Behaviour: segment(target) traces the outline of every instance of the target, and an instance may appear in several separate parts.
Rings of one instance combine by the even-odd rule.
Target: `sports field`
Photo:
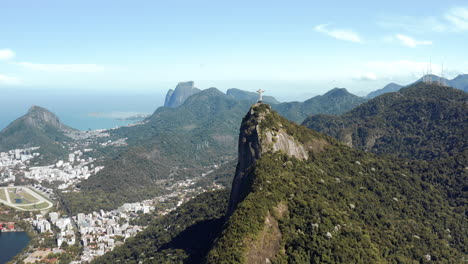
[[[17,209],[25,211],[30,211],[45,210],[51,208],[53,204],[46,196],[33,188],[29,186],[15,186],[13,187],[0,187],[0,203],[2,203]]]

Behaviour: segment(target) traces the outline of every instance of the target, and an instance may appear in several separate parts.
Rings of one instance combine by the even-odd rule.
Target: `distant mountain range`
[[[128,148],[116,156],[109,157],[104,163],[105,168],[96,175],[81,183],[82,193],[74,194],[74,201],[82,200],[70,207],[95,209],[104,206],[87,199],[98,194],[107,197],[102,199],[118,203],[126,200],[139,200],[147,190],[158,191],[152,187],[154,181],[167,177],[172,167],[187,167],[195,170],[201,166],[211,165],[235,159],[236,154],[237,134],[239,123],[245,112],[259,96],[252,93],[232,89],[226,94],[214,88],[209,88],[195,93],[184,100],[182,104],[177,107],[160,107],[141,125],[130,127],[124,127],[111,131],[112,137],[117,138],[127,138]],[[294,103],[294,105],[310,105],[298,109],[301,117],[318,112],[322,113],[339,112],[353,107],[345,104],[361,102],[365,100],[350,94],[345,89],[334,89],[323,96],[315,97],[308,103]],[[285,108],[283,112],[292,113],[297,109]],[[179,175],[176,177],[191,177],[187,171],[185,175]],[[266,100],[277,101],[273,98],[265,97]],[[273,105],[280,107],[285,103]],[[345,99],[356,98],[356,101]]]
[[[25,115],[12,122],[12,123],[0,132],[0,151],[7,151],[13,149],[35,147],[40,146],[38,152],[42,154],[41,158],[44,162],[54,160],[55,157],[62,155],[66,152],[62,143],[71,141],[71,139],[65,135],[66,133],[75,130],[63,124],[62,124],[57,116],[46,109],[38,106],[32,106]]]
[[[390,83],[381,89],[374,91],[370,93],[366,96],[367,99],[371,99],[383,94],[387,93],[396,92],[402,88],[404,86],[394,83]]]
[[[468,74],[463,74],[458,76],[451,80],[445,79],[447,78],[442,78],[436,75],[427,75],[424,77],[429,77],[429,79],[435,82],[441,81],[447,86],[467,92],[468,92]],[[386,93],[395,92],[406,86],[393,83],[390,83],[383,88],[369,93],[366,97],[367,99],[371,99]],[[415,82],[408,85],[407,86],[418,83],[423,81],[424,76]]]
[[[259,96],[258,94],[254,92],[250,92],[242,90],[235,88],[230,88],[232,89],[228,89],[226,93],[228,96],[237,100],[246,100],[253,104],[257,102]],[[278,104],[281,103],[272,96],[263,96],[263,102],[270,104]]]
[[[301,123],[309,115],[321,113],[331,115],[339,115],[344,113],[365,102],[366,99],[349,93],[345,88],[335,88],[322,95],[316,96],[303,102],[289,102],[272,105],[273,109],[288,119],[297,123]]]
[[[273,105],[274,109],[287,118],[300,124],[308,115],[320,113],[334,115],[342,114],[350,110],[356,106],[366,101],[364,98],[351,94],[344,88],[335,88],[322,95],[316,96],[303,102],[287,102],[281,103],[272,96],[263,96],[263,102]],[[174,90],[170,89],[166,96],[165,107],[175,108],[183,104],[190,96],[200,92],[202,90],[195,88],[193,80],[188,82],[180,82]],[[254,92],[249,92],[235,88],[227,89],[226,95],[229,97],[238,101],[246,101],[252,104],[256,103],[258,99],[258,94]]]
[[[442,87],[434,85],[428,85],[420,82],[402,89],[395,93],[388,93],[377,97],[341,116],[314,115],[306,119],[303,124],[310,128],[330,135],[353,147],[379,154],[393,154],[403,158],[429,160],[446,157],[463,151],[468,148],[468,144],[465,136],[468,119],[468,109],[467,104],[468,96],[465,92],[448,87]]]
[[[189,81],[187,82],[181,82],[176,86],[175,90],[170,89],[167,93],[165,101],[164,106],[173,108],[177,107],[181,105],[191,96],[195,94],[200,92],[201,90],[195,87],[193,81]],[[235,88],[227,89],[226,95],[236,100],[241,101],[247,101],[253,104],[258,100],[258,94],[253,92],[246,91]],[[279,103],[274,97],[270,96],[264,96],[263,101],[271,104],[275,104]]]

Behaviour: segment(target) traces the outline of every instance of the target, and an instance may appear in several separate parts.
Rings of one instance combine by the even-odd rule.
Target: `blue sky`
[[[223,90],[233,87],[250,90],[261,88],[282,100],[305,99],[309,95],[320,94],[334,87],[344,87],[355,93],[363,94],[382,87],[389,82],[407,84],[420,77],[431,58],[434,72],[439,74],[442,62],[446,70],[445,75],[452,78],[461,73],[468,73],[468,3],[464,1],[246,1],[96,1],[0,0],[0,89],[68,90],[114,92],[150,92],[163,93],[180,81],[194,80],[199,88],[217,87]]]

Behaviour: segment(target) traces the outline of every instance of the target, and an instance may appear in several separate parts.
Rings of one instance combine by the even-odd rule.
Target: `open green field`
[[[26,200],[27,200],[28,203],[35,203],[39,201],[39,200],[28,192],[23,189],[22,191],[18,191],[18,196],[20,196]]]
[[[6,200],[7,199],[5,193],[6,192],[2,189],[0,189],[0,199],[2,200]]]
[[[16,188],[9,188],[8,190],[8,194],[10,199],[12,203],[17,204],[22,204],[27,203],[27,201],[23,201],[22,197],[18,196],[15,192]],[[21,203],[17,203],[16,201],[18,199],[24,202]]]

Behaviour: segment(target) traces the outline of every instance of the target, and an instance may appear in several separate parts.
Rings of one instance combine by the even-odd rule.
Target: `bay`
[[[63,123],[74,128],[82,130],[107,129],[127,125],[136,121],[122,120],[133,115],[141,115],[153,113],[157,108],[163,104],[164,95],[159,93],[115,93],[94,92],[88,91],[84,92],[74,91],[49,91],[28,89],[24,90],[18,89],[0,89],[0,131],[13,121],[25,114],[32,105],[37,105],[45,108],[56,114]]]

